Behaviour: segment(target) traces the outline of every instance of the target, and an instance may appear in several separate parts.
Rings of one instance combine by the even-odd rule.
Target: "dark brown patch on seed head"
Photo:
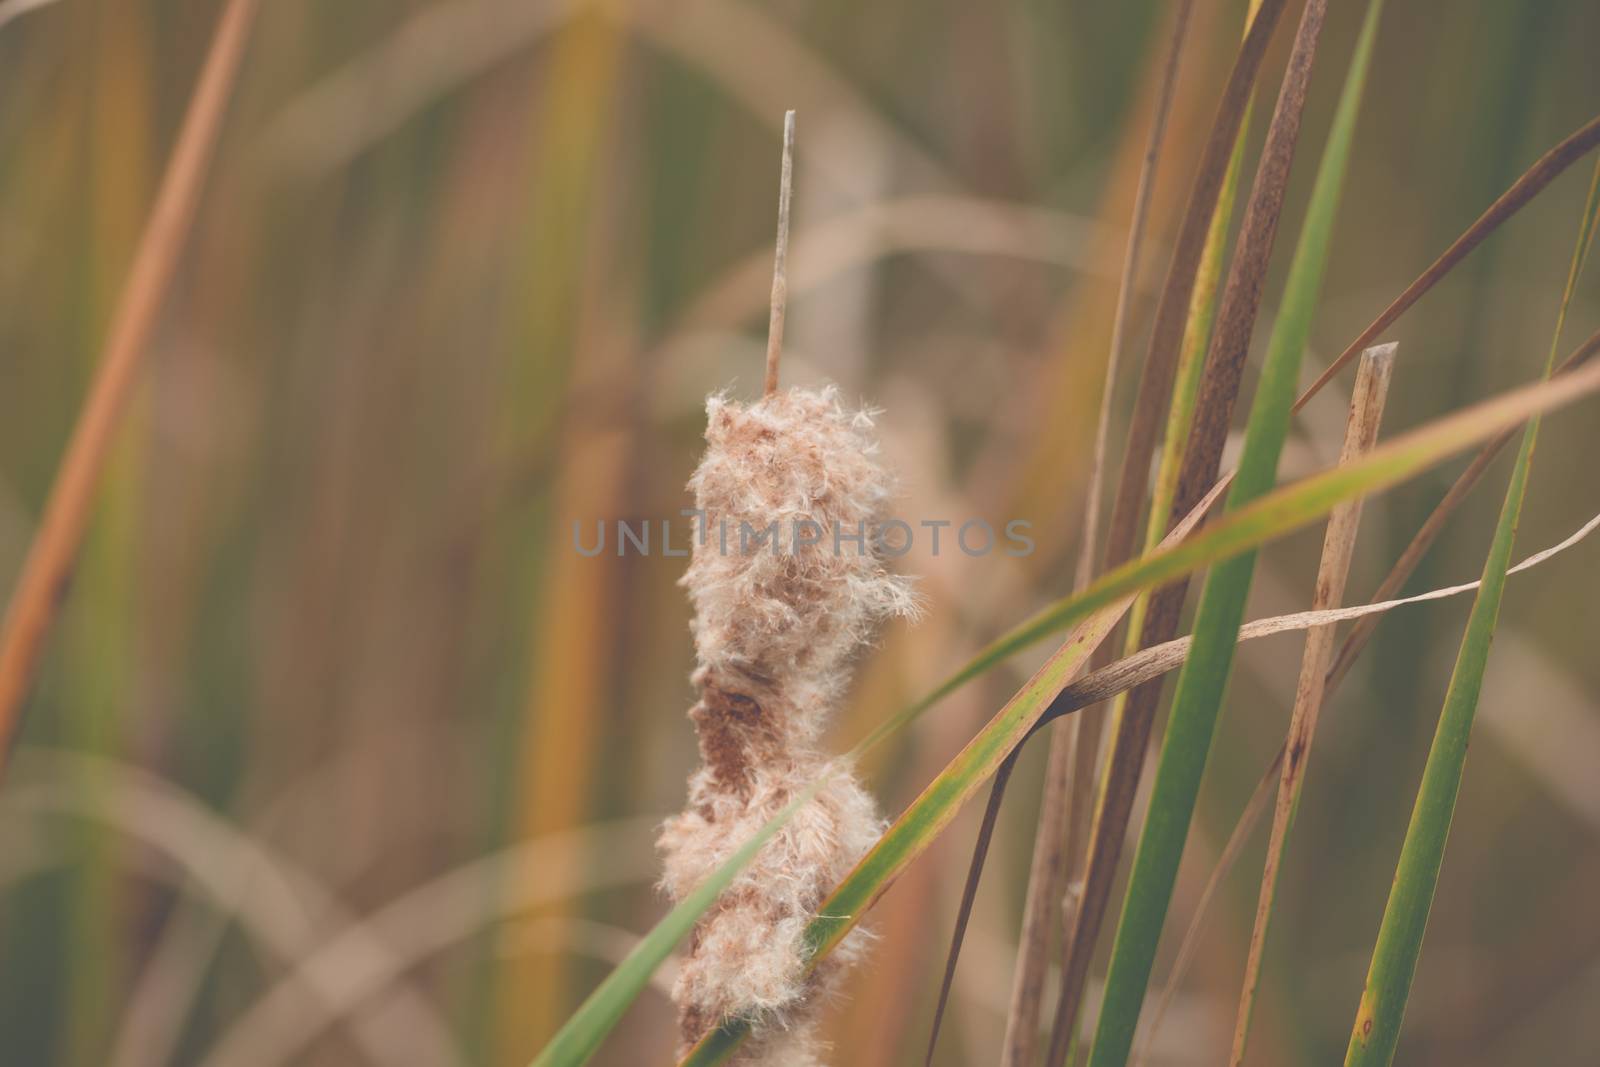
[[[779,737],[776,725],[760,703],[749,695],[724,687],[720,680],[708,675],[701,680],[702,696],[690,713],[699,735],[702,757],[718,782],[739,795],[746,795],[749,788],[751,767],[779,749]]]
[[[704,1011],[692,1003],[685,1003],[680,1011],[679,1018],[680,1031],[684,1044],[684,1055],[710,1030],[710,1021]]]

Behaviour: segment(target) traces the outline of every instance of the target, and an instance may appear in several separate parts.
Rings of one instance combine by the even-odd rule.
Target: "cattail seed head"
[[[707,532],[682,580],[695,609],[694,635],[700,664],[714,671],[745,673],[778,686],[819,686],[831,698],[842,683],[847,659],[863,644],[873,623],[887,616],[912,613],[915,604],[908,580],[888,573],[870,546],[853,540],[883,515],[891,484],[877,461],[870,414],[843,410],[832,387],[819,392],[790,389],[745,407],[715,395],[707,403],[707,452],[690,482]],[[781,551],[741,552],[740,534],[769,530],[776,522]],[[814,534],[816,543],[800,544]],[[723,534],[732,542],[723,550]]]
[[[916,602],[908,580],[887,572],[869,536],[889,497],[890,480],[878,464],[869,413],[846,411],[831,389],[780,391],[747,406],[714,395],[707,403],[706,453],[690,482],[702,520],[684,582],[693,606],[699,700],[690,713],[700,739],[702,765],[690,778],[688,809],[663,827],[664,888],[676,900],[690,892],[804,788],[832,772],[819,794],[775,835],[699,923],[675,988],[685,1041],[691,1043],[726,1016],[749,1017],[758,1027],[742,1063],[798,1067],[818,1063],[814,1009],[840,968],[859,952],[864,938],[854,933],[824,965],[806,976],[803,932],[824,897],[882,832],[873,801],[849,774],[817,747],[822,728],[847,679],[848,663],[883,617],[915,614]],[[778,540],[751,544],[762,532]]]

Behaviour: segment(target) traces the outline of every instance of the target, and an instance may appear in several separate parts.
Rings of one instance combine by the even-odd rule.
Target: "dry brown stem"
[[[782,156],[776,244],[769,316],[769,328],[766,355],[764,395],[771,396],[778,389],[778,376],[786,311],[787,293],[787,258],[792,190],[793,151],[795,131],[795,112],[791,109],[785,113],[783,128]]]
[[[21,710],[35,676],[46,638],[67,593],[74,561],[83,540],[100,480],[125,408],[139,379],[148,343],[192,223],[203,182],[257,6],[257,0],[231,0],[220,19],[129,274],[115,308],[98,368],[74,429],[0,629],[0,774],[17,731]]]

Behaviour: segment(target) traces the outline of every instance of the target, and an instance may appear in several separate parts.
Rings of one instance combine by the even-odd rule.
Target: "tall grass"
[[[1347,1065],[1389,1064],[1394,1056],[1459,794],[1469,741],[1505,588],[1505,584],[1541,424],[1535,416],[1524,430],[1477,594],[1456,659],[1402,849],[1346,1056]],[[1554,370],[1567,311],[1590,247],[1600,208],[1600,168],[1596,166],[1543,374],[1548,379]]]
[[[1245,105],[1280,84],[1304,1],[1218,4],[793,6],[494,0],[259,5],[218,0],[0,1],[0,672],[6,772],[0,778],[0,1061],[68,1067],[524,1064],[549,1042],[548,1062],[657,1063],[675,1041],[662,983],[691,919],[655,892],[649,825],[679,807],[692,750],[682,559],[573,553],[570,520],[674,519],[698,449],[706,394],[756,395],[771,257],[772,173],[785,107],[801,109],[785,384],[831,380],[876,407],[903,518],[1031,519],[1039,550],[1025,558],[909,555],[929,622],[889,628],[860,662],[831,739],[897,822],[811,933],[819,948],[862,921],[880,945],[822,1013],[836,1065],[921,1062],[979,796],[1002,764],[1013,772],[971,908],[934,1067],[1000,1059],[1031,848],[1073,874],[1033,902],[1048,941],[1089,862],[1095,724],[1040,812],[1041,726],[1178,665],[1186,645],[1140,650],[1108,625],[1123,601],[1257,551],[1252,609],[1299,609],[1317,561],[1309,525],[1359,496],[1369,517],[1350,582],[1365,597],[1375,559],[1430,587],[1477,574],[1495,519],[1450,478],[1449,453],[1518,436],[1522,417],[1594,387],[1580,366],[1540,392],[1477,408],[1536,374],[1582,188],[1560,178],[1599,141],[1592,4],[1480,5],[1384,24],[1324,284],[1304,355],[1334,388],[1296,403],[1273,495],[1162,550],[1214,297],[1229,267],[1231,183],[1255,170],[1264,137]],[[1404,1024],[1402,1057],[1458,1063],[1553,1062],[1594,1035],[1574,1003],[1595,942],[1589,784],[1538,744],[1545,689],[1588,693],[1586,541],[1508,585],[1496,630],[1541,657],[1521,724],[1479,733]],[[1361,977],[1345,968],[1349,945],[1370,945],[1430,734],[1416,719],[1447,687],[1429,658],[1461,638],[1456,609],[1440,603],[1359,619],[1332,667],[1323,743],[1295,819],[1302,846],[1286,850],[1250,1038],[1257,1061],[1322,1064],[1347,1045]],[[1174,926],[1191,919],[1202,866],[1283,734],[1282,637],[1241,643],[1168,910]],[[1224,879],[1149,1054],[1175,1064],[1219,1059],[1253,895]],[[1061,1004],[1092,1027],[1121,842],[1143,826],[1135,773],[1162,721],[1153,711],[1112,781],[1126,815],[1106,821]],[[1401,341],[1389,421],[1403,446],[1334,475],[1341,369],[1376,339]],[[1586,469],[1551,460],[1594,450],[1593,419],[1549,420],[1521,515],[1524,542],[1592,513]],[[1362,7],[1331,4],[1302,124],[1310,146],[1325,139]],[[1261,265],[1262,327],[1290,311],[1286,254]],[[206,111],[212,128],[176,220],[169,191]],[[1282,219],[1297,229],[1313,190],[1309,165],[1283,186]],[[1497,961],[1476,983],[1435,981],[1460,954]],[[1095,468],[1120,471],[1109,517],[1088,507]],[[1166,86],[1171,98],[1159,167],[1142,167]],[[1593,333],[1593,292],[1575,287],[1568,329]],[[1188,11],[1180,73],[1164,78],[1179,12]],[[695,1055],[703,1063],[739,1041],[737,1022]],[[1507,469],[1480,451],[1465,484]],[[1076,1023],[1033,1042],[1070,1047]],[[1403,985],[1386,964],[1379,1003]],[[1238,391],[1260,392],[1252,358]]]
[[[1194,645],[1179,678],[1151,797],[1151,806],[1135,857],[1107,979],[1106,995],[1088,1062],[1093,1067],[1122,1063],[1128,1056],[1202,776],[1212,744],[1255,565],[1254,553],[1245,553],[1214,568],[1207,576],[1193,625]],[[1321,286],[1382,4],[1370,4],[1318,172],[1304,226],[1291,264],[1284,299],[1275,322],[1246,430],[1243,451],[1228,499],[1228,508],[1239,508],[1271,489],[1287,432],[1301,364]],[[1242,336],[1231,339],[1241,359],[1249,337],[1248,318]],[[1214,344],[1208,370],[1232,354]],[[1286,87],[1275,121],[1295,106]],[[1308,68],[1317,37],[1311,34],[1305,62]],[[1321,17],[1308,6],[1307,19]]]

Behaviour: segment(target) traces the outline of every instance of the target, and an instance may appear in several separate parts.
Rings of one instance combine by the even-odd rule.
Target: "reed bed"
[[[0,1063],[127,1067],[394,1064],[1097,1065],[1589,1062],[1596,924],[1594,572],[1600,325],[1589,256],[1600,208],[1593,4],[1468,4],[1422,17],[1403,0],[961,6],[459,0],[258,5],[247,0],[9,0],[0,19],[0,715]]]

